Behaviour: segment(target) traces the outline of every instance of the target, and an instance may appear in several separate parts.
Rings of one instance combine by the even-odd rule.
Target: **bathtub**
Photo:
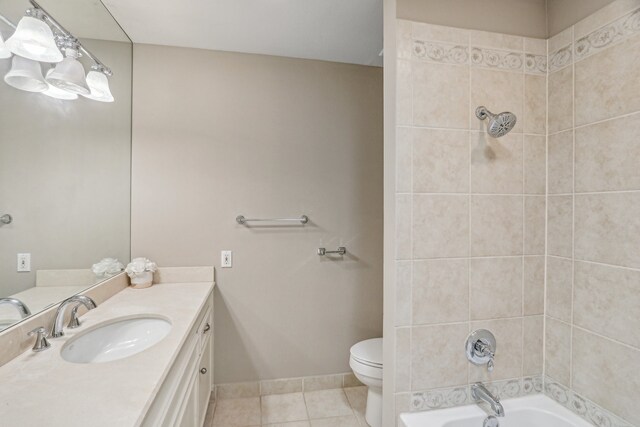
[[[546,396],[538,394],[530,396],[503,400],[501,402],[505,410],[505,417],[498,419],[501,427],[593,427],[593,425]],[[404,413],[400,415],[400,427],[483,427],[483,421],[488,414],[476,405],[458,407],[422,412]]]

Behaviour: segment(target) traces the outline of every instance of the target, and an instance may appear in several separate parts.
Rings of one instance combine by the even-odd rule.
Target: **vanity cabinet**
[[[150,427],[199,427],[203,425],[210,397],[212,385],[213,307],[213,294],[210,294],[204,307],[198,315],[198,319],[189,334],[185,342],[144,419],[142,425]]]

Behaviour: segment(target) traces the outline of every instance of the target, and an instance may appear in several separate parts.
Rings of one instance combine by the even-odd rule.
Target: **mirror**
[[[30,314],[34,314],[117,273],[118,268],[112,265],[109,272],[92,266],[105,258],[116,258],[125,266],[130,257],[130,191],[132,43],[99,0],[43,0],[37,2],[96,57],[113,71],[108,80],[115,102],[100,102],[80,96],[75,100],[60,100],[42,94],[20,90],[0,81],[0,330],[15,324]],[[31,6],[26,0],[0,0],[0,14],[15,25]],[[15,29],[0,20],[0,31],[5,41],[13,34]],[[11,68],[13,59],[0,59],[0,75],[4,77]],[[78,59],[88,74],[93,62],[85,55]],[[52,66],[42,63],[43,74]],[[23,310],[17,300],[28,308]]]

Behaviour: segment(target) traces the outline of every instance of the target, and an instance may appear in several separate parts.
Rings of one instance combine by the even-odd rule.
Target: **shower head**
[[[503,136],[512,130],[516,123],[517,119],[516,115],[510,112],[503,112],[499,114],[493,114],[485,106],[481,106],[476,109],[476,116],[481,120],[489,119],[488,132],[491,137],[498,138]]]

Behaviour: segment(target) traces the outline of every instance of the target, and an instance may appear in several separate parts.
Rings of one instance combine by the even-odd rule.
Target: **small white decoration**
[[[157,269],[156,263],[149,260],[149,259],[141,257],[133,259],[127,266],[125,271],[129,275],[132,287],[137,288],[145,288],[151,286],[153,281],[153,274]]]
[[[97,278],[107,278],[119,273],[124,269],[124,265],[117,259],[113,258],[105,258],[96,263],[92,265],[92,271]]]

